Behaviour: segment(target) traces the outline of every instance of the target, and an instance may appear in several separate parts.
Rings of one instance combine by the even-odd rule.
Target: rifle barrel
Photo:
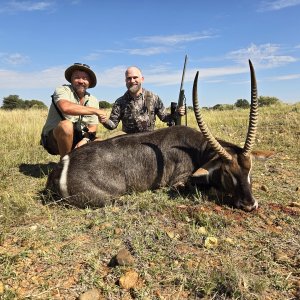
[[[182,90],[184,81],[186,67],[187,61],[187,55],[185,55],[185,59],[184,64],[182,76],[180,88],[180,92]]]
[[[183,87],[185,74],[186,67],[187,61],[187,55],[185,55],[185,58],[183,70],[181,82],[180,89],[179,93],[178,106],[179,107],[183,106],[185,104],[186,107],[184,91]],[[178,117],[176,121],[176,125],[182,125],[183,121],[183,116],[178,116]],[[187,118],[186,120],[186,126],[187,124]]]

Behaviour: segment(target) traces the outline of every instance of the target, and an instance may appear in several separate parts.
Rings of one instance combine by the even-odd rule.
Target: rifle
[[[177,106],[179,107],[185,105],[185,112],[187,108],[186,105],[186,100],[183,87],[185,73],[187,60],[187,55],[185,55],[185,59],[184,64],[182,76],[180,88],[179,97]],[[184,116],[177,116],[179,117],[175,120],[175,124],[178,125],[182,125]],[[187,111],[185,114],[185,124],[187,127]]]

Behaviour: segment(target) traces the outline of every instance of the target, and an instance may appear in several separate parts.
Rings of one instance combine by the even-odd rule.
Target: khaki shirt
[[[55,89],[53,96],[55,104],[57,103],[62,99],[66,99],[75,104],[79,104],[79,100],[73,89],[71,85],[64,85]],[[49,131],[55,128],[62,119],[58,113],[53,103],[51,103],[46,122],[44,126],[42,131],[44,135],[47,135]],[[79,116],[67,115],[62,113],[64,117],[74,123],[77,121],[81,120],[82,125],[95,125],[99,123],[97,115],[87,115]],[[99,108],[97,99],[93,96],[86,92],[85,99],[85,106]]]

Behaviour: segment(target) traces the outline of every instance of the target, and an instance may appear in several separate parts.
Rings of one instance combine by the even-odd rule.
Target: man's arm
[[[110,130],[116,129],[121,119],[121,108],[120,104],[116,101],[113,105],[110,115],[109,119],[105,118],[101,119],[99,117],[99,122],[106,128]]]
[[[99,109],[92,107],[76,104],[64,99],[62,99],[57,102],[56,103],[61,112],[68,115],[97,115],[99,119],[99,122],[102,118],[102,120],[106,118],[105,112]]]
[[[157,96],[156,107],[156,113],[159,118],[162,122],[169,122],[179,116],[177,115],[183,116],[185,113],[185,106],[177,107],[174,115],[171,114],[166,112],[166,110],[161,99]]]

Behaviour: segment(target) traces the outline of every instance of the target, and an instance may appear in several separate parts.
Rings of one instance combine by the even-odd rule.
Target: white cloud
[[[119,65],[112,68],[99,72],[98,80],[99,82],[99,86],[114,87],[112,88],[121,87],[125,87],[125,71],[127,67],[128,66]]]
[[[135,55],[146,56],[157,55],[163,53],[167,53],[171,51],[172,50],[171,48],[163,47],[150,47],[146,48],[126,48],[114,50],[110,49],[105,50],[101,50],[91,53],[84,58],[91,61],[93,60],[97,60],[104,54],[124,54]]]
[[[254,64],[255,61],[256,66],[264,67],[266,68],[275,67],[288,64],[289,63],[297,61],[297,59],[291,56],[283,55],[280,54],[280,46],[275,44],[267,44],[259,45],[251,44],[249,47],[230,52],[227,56],[227,58],[241,64],[246,64],[248,59],[251,59]]]
[[[84,60],[93,61],[98,60],[100,58],[101,54],[96,52],[92,52],[94,53],[91,53],[84,57]]]
[[[11,12],[28,11],[26,12],[35,11],[41,11],[46,10],[52,7],[54,2],[50,1],[9,1],[1,5],[0,12]]]
[[[170,52],[171,49],[166,47],[151,47],[147,48],[142,48],[130,49],[126,49],[125,51],[132,55],[137,55],[146,56],[157,55],[162,53],[166,53]]]
[[[282,81],[291,80],[300,79],[300,74],[290,74],[286,75],[278,76],[270,78],[270,80],[275,81]]]
[[[219,82],[225,80],[220,77],[231,75],[239,74],[249,72],[249,67],[243,66],[224,66],[226,67],[214,68],[198,68],[200,69],[192,68],[188,68],[185,75],[185,83],[193,82],[195,76],[197,71],[199,71],[199,79],[209,79],[210,82],[212,79]],[[166,69],[161,71],[158,76],[152,69],[148,69],[144,71],[145,82],[157,85],[157,86],[176,85],[181,81],[182,74],[182,70],[171,71]]]
[[[181,34],[177,34],[165,36],[158,36],[160,35],[154,36],[141,36],[133,39],[139,42],[156,44],[171,45],[175,45],[180,43],[184,43],[191,42],[203,39],[211,38],[214,36],[210,33],[206,32],[202,33]]]
[[[19,53],[10,54],[0,53],[0,58],[2,62],[7,64],[14,65],[19,65],[24,64],[30,61],[29,57],[27,56],[25,56]]]
[[[39,72],[25,72],[15,71],[0,69],[0,88],[7,89],[18,89],[22,88],[26,89],[47,88],[53,89],[55,87],[67,81],[64,78],[64,72],[65,68],[59,67],[52,68],[46,69]]]
[[[133,41],[138,43],[139,45],[144,44],[151,44],[156,45],[149,47],[127,48],[118,47],[118,49],[109,49],[96,51],[88,55],[86,59],[90,60],[94,60],[98,59],[100,55],[104,53],[113,54],[119,53],[133,55],[148,56],[157,55],[174,51],[174,46],[180,44],[184,43],[191,42],[203,39],[212,38],[213,36],[212,34],[207,32],[208,33],[199,33],[183,34],[181,35],[177,34],[165,36],[143,36],[132,38]]]
[[[257,45],[251,44],[249,47],[230,52],[225,58],[231,61],[227,66],[208,68],[201,68],[196,65],[194,60],[194,66],[188,66],[185,76],[185,83],[189,83],[193,82],[195,74],[199,69],[199,79],[214,82],[220,82],[226,80],[226,77],[241,74],[249,74],[249,67],[247,63],[250,57],[254,65],[255,69],[260,68],[273,68],[296,61],[297,60],[293,57],[280,54],[280,45],[270,44]],[[17,72],[5,70],[0,70],[0,88],[47,88],[51,89],[65,82],[64,75],[64,67],[60,66],[47,69],[37,72]],[[153,65],[143,66],[142,70],[146,83],[158,86],[163,86],[178,85],[181,79],[183,69],[173,70],[172,65],[164,64],[162,65]],[[100,87],[118,88],[125,87],[124,75],[127,65],[118,65],[105,70],[95,70],[98,75],[98,82]],[[293,75],[284,75],[273,79],[275,80],[291,80],[300,78],[298,73]],[[16,54],[15,60],[22,60]],[[129,51],[128,49],[118,50],[119,51]],[[140,50],[135,49],[137,55]],[[3,58],[3,54],[0,53],[0,58]]]
[[[280,10],[289,7],[300,5],[300,0],[277,0],[273,1],[268,0],[270,1],[265,1],[261,2],[258,10],[262,12],[265,11],[269,11]]]

